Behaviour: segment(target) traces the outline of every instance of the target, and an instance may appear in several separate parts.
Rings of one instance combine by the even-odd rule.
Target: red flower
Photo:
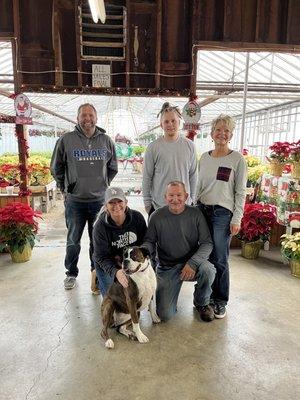
[[[291,144],[288,142],[276,142],[271,146],[268,148],[271,150],[270,157],[272,159],[278,160],[280,162],[286,162],[289,157],[291,149]]]
[[[236,236],[241,240],[250,242],[258,240],[262,240],[265,241],[269,239],[270,233],[272,228],[276,221],[276,209],[274,206],[255,203],[257,204],[246,204],[244,210],[244,214],[241,223],[241,228],[239,234]]]
[[[33,247],[36,234],[38,230],[38,225],[37,218],[41,218],[41,213],[34,211],[31,207],[26,204],[16,202],[8,205],[0,209],[0,249],[1,251],[7,244],[12,252],[16,250],[22,251],[22,250],[27,242]]]
[[[300,161],[300,140],[296,141],[298,142],[291,143],[290,159],[293,161]]]

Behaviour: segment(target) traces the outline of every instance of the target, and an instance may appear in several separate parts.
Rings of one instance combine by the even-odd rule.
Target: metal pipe
[[[57,117],[64,120],[72,123],[76,125],[77,122],[72,120],[57,113],[39,105],[35,103],[31,102],[31,106],[34,108],[46,113]],[[13,100],[13,95],[15,94],[6,91],[2,89],[0,89],[0,95],[10,98]]]
[[[251,53],[247,52],[246,61],[245,78],[244,87],[243,106],[242,116],[241,127],[240,149],[240,151],[241,153],[244,147],[245,125],[246,108],[247,100],[248,81],[249,69],[250,54]]]
[[[256,85],[252,84],[248,86],[248,91],[267,92],[285,92],[300,93],[300,84],[287,85],[283,85],[275,84],[277,85],[269,84],[262,84]],[[235,83],[236,84],[227,84],[229,83],[223,84],[202,84],[198,83],[196,87],[197,90],[211,90],[223,92],[227,92],[244,91],[244,85]]]

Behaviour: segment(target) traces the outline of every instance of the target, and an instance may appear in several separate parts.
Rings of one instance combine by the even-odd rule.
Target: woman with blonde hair
[[[229,297],[229,266],[228,262],[230,241],[231,237],[239,232],[246,194],[247,166],[243,156],[238,152],[230,149],[229,144],[232,137],[235,126],[235,122],[230,116],[222,114],[212,121],[211,132],[212,141],[214,142],[214,149],[203,154],[200,160],[199,167],[199,172],[197,193],[198,205],[205,216],[209,226],[214,245],[210,258],[216,269],[216,276],[212,288],[211,303],[214,307],[214,313],[216,318],[223,318],[226,314],[226,307]]]
[[[147,227],[143,215],[138,211],[129,208],[125,194],[120,187],[109,187],[105,193],[105,202],[104,209],[100,213],[95,223],[93,231],[94,251],[94,260],[96,264],[96,272],[98,280],[98,286],[103,297],[114,280],[117,280],[123,287],[127,287],[128,283],[126,276],[121,267],[123,259],[123,251],[125,247],[137,245],[142,245]]]

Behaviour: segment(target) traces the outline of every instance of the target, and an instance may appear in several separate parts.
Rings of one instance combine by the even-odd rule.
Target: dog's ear
[[[140,247],[140,249],[144,257],[147,258],[145,257],[150,257],[150,253],[148,249],[145,247]]]

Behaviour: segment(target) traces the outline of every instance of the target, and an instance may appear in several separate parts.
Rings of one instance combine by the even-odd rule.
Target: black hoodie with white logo
[[[122,226],[116,225],[110,216],[105,211],[100,214],[94,225],[93,231],[94,253],[94,260],[96,264],[96,268],[100,268],[111,276],[114,277],[120,266],[118,266],[118,261],[122,263],[123,255],[123,249],[129,246],[142,245],[147,228],[143,215],[138,211],[127,208],[125,221]]]
[[[91,138],[87,138],[84,134],[80,126],[76,125],[75,130],[64,135],[57,141],[51,160],[51,172],[59,187],[62,191],[67,194],[67,198],[82,202],[99,201],[104,201],[104,194],[106,189],[118,171],[117,161],[114,143],[103,129],[96,127],[95,133]]]

